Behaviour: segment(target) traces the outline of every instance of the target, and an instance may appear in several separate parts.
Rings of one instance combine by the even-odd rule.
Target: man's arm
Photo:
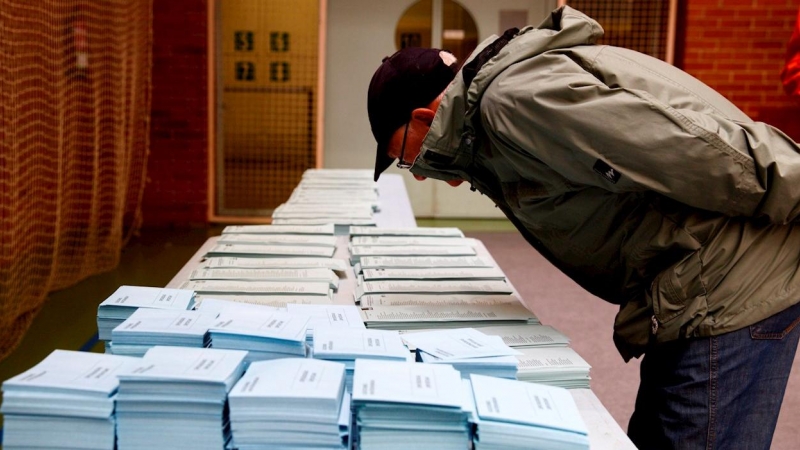
[[[675,101],[681,108],[674,108],[644,91],[606,85],[593,75],[585,71],[566,54],[554,53],[541,56],[509,68],[484,94],[481,112],[486,131],[508,152],[507,157],[523,165],[526,157],[535,157],[573,183],[598,187],[614,192],[654,191],[691,206],[735,216],[768,216],[772,222],[781,223],[796,220],[800,214],[800,147],[783,133],[763,123],[729,119],[724,116],[700,113],[690,109],[691,98],[678,90],[682,97]],[[621,174],[616,181],[598,172],[606,164]]]

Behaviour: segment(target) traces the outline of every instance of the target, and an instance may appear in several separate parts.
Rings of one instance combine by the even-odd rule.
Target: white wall
[[[417,0],[327,0],[327,21],[324,123],[323,128],[324,168],[374,168],[375,142],[370,130],[366,109],[368,85],[374,71],[380,65],[382,58],[395,52],[394,35],[397,22],[402,13]],[[496,207],[485,197],[462,186],[456,189],[434,180],[418,182],[407,172],[392,167],[387,173],[403,173],[416,217],[502,217]],[[556,6],[556,0],[458,0],[470,12],[478,25],[479,41],[504,30],[499,30],[499,10],[528,10],[528,23],[537,24]]]

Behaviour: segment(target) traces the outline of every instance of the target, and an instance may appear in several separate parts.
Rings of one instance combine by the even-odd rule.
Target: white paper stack
[[[192,270],[189,276],[189,280],[216,280],[239,281],[245,283],[253,281],[264,282],[277,282],[328,283],[330,289],[338,289],[339,278],[332,270],[324,268],[293,269],[243,268],[212,268],[203,267]]]
[[[306,357],[307,353],[306,338],[307,326],[310,316],[270,310],[270,308],[256,307],[246,308],[237,307],[222,310],[209,331],[213,348],[247,350],[247,363],[255,361],[291,357]]]
[[[2,383],[3,401],[1,411],[4,416],[4,429],[3,442],[4,448],[97,449],[113,450],[115,446],[114,396],[118,387],[117,375],[130,370],[140,362],[138,358],[75,351],[55,350],[33,368]]]
[[[478,294],[482,295],[491,294],[510,294],[514,291],[505,280],[399,280],[365,281],[360,275],[355,291],[356,299],[366,294],[404,293],[409,294],[462,294],[473,295]]]
[[[279,295],[233,295],[221,294],[207,295],[204,294],[196,296],[196,310],[202,310],[207,309],[202,305],[210,300],[214,302],[225,302],[274,307],[285,309],[286,305],[291,304],[313,304],[328,305],[332,304],[332,300],[325,296],[299,296],[289,295],[285,296]]]
[[[483,327],[479,330],[486,334],[501,337],[506,344],[512,348],[551,347],[565,347],[569,345],[569,338],[551,326],[536,324],[528,325],[510,325],[490,327]]]
[[[208,250],[205,256],[210,257],[243,257],[266,258],[288,258],[292,257],[315,258],[331,258],[335,251],[335,247],[301,246],[258,244],[246,244],[218,243]]]
[[[358,433],[357,444],[364,449],[406,450],[411,447],[417,450],[465,450],[469,439],[467,417],[468,413],[463,409],[464,393],[459,372],[448,365],[421,364],[357,359],[356,364],[352,399]]]
[[[338,329],[356,329],[363,330],[366,328],[360,314],[360,308],[353,305],[313,305],[287,304],[286,308],[289,313],[306,315],[310,317],[307,328],[306,342],[309,346],[313,347],[314,334],[316,330],[331,328]]]
[[[510,303],[493,305],[441,305],[419,306],[377,306],[361,310],[365,325],[369,328],[403,330],[476,327],[503,325],[535,324],[539,323],[537,318],[521,304]]]
[[[226,404],[228,392],[244,372],[244,360],[246,352],[240,351],[157,346],[148,351],[134,370],[119,377],[120,382],[117,402],[118,450],[139,449],[173,449],[182,448],[220,450],[230,441],[230,430]]]
[[[366,256],[360,258],[358,263],[354,267],[357,274],[361,273],[365,269],[379,269],[422,268],[487,268],[496,267],[496,263],[489,258],[481,256],[374,256]]]
[[[194,303],[194,291],[187,289],[178,289],[123,285],[99,305],[97,314],[98,334],[100,340],[111,341],[111,331],[131,315],[138,308],[147,308],[177,310],[192,310]]]
[[[351,227],[350,232],[350,237],[361,236],[419,236],[442,237],[448,237],[463,238],[464,234],[460,229],[453,227],[424,227],[402,228],[387,228],[365,227]]]
[[[301,257],[280,259],[278,258],[250,258],[228,257],[215,257],[207,259],[198,267],[211,268],[238,268],[261,269],[274,269],[278,268],[291,269],[318,268],[325,268],[333,270],[336,272],[344,272],[348,269],[349,265],[347,261],[342,259],[318,257],[313,257],[305,258]]]
[[[518,304],[522,303],[516,295],[510,294],[449,294],[445,293],[439,294],[397,294],[387,293],[385,294],[365,294],[357,299],[357,303],[364,309],[384,306],[452,306],[483,305],[487,306],[513,303]]]
[[[111,353],[119,355],[136,356],[141,357],[152,347],[158,345],[203,348],[211,344],[208,330],[217,315],[195,311],[182,311],[139,308],[129,318],[112,330],[112,340],[110,344]]]
[[[506,280],[506,277],[502,270],[496,267],[490,268],[390,268],[362,269],[361,276],[364,281],[393,280],[502,280]]]
[[[344,385],[344,364],[310,359],[286,358],[267,361],[258,361],[250,364],[246,372],[229,394],[231,427],[233,434],[233,447],[243,450],[267,448],[302,449],[308,448],[321,449],[347,449],[348,435],[342,435],[340,416],[350,417],[349,402],[345,402]]]
[[[473,328],[462,329],[450,329],[404,334],[403,339],[411,347],[416,349],[418,360],[425,363],[440,364],[449,364],[459,371],[463,378],[468,378],[470,374],[478,374],[515,380],[518,368],[518,361],[516,357],[520,352],[506,345],[500,337],[487,335]]]
[[[589,448],[588,432],[571,395],[564,389],[555,387],[476,375],[471,375],[471,385],[476,407],[476,431],[473,443],[475,450],[585,450]]]
[[[198,293],[207,294],[223,294],[234,295],[238,294],[251,295],[273,295],[324,296],[330,299],[332,295],[332,290],[328,282],[266,281],[226,280],[190,280],[184,282],[180,285],[182,289],[191,289]]]
[[[421,245],[413,246],[391,245],[369,246],[364,245],[362,246],[350,246],[350,256],[351,264],[355,264],[359,262],[362,257],[386,257],[390,256],[395,257],[427,257],[432,256],[441,257],[476,256],[476,250],[470,245],[457,245],[425,246]]]
[[[571,348],[567,347],[545,348],[537,348],[517,348],[523,354],[519,356],[519,367],[517,375],[517,380],[546,384],[570,389],[577,388],[589,388],[591,366]]]
[[[245,234],[268,235],[321,235],[334,236],[334,227],[331,223],[326,225],[308,226],[267,225],[241,225],[227,226],[223,229],[222,234]]]
[[[317,359],[328,360],[343,363],[346,368],[346,384],[348,392],[352,392],[353,380],[356,359],[368,359],[403,362],[413,361],[413,355],[403,342],[398,332],[385,330],[373,330],[345,328],[323,328],[315,331],[311,357]]]
[[[298,246],[327,247],[336,247],[336,237],[332,235],[330,236],[306,235],[272,234],[237,234],[229,233],[223,234],[218,238],[217,243],[222,244],[257,245],[275,245]]]

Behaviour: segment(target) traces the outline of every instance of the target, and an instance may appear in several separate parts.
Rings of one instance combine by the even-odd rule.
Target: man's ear
[[[427,127],[431,125],[435,115],[435,111],[427,108],[417,108],[412,111],[411,117],[413,120],[417,120],[421,121],[426,124]]]

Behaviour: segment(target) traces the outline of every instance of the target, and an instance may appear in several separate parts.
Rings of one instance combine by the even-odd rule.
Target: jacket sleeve
[[[794,30],[787,47],[786,61],[781,76],[783,86],[787,94],[800,101],[800,10],[798,10],[798,15]]]
[[[498,76],[484,94],[481,106],[481,115],[484,129],[498,151],[504,152],[517,166],[524,165],[527,158],[537,159],[577,186],[592,186],[616,192],[654,191],[688,205],[733,216],[767,216],[772,222],[781,223],[797,220],[800,213],[800,150],[797,144],[780,131],[762,123],[750,121],[743,115],[737,120],[710,114],[701,107],[693,107],[693,99],[675,98],[674,107],[643,90],[619,87],[617,83],[607,85],[564,54],[555,53],[540,56],[514,65]],[[610,166],[620,175],[616,180],[605,169]]]

